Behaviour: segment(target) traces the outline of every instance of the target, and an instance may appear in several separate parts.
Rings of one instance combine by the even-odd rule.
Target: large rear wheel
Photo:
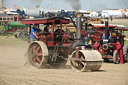
[[[124,45],[123,47],[123,51],[124,61],[127,62],[128,62],[128,45]]]
[[[27,53],[28,51],[27,59],[28,57],[28,62],[33,66],[37,68],[44,68],[47,63],[48,59],[48,50],[45,44],[46,43],[44,43],[40,41],[37,41],[33,42],[30,44]]]

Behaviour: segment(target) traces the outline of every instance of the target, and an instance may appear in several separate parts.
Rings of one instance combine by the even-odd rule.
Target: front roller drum
[[[73,52],[71,56],[71,60],[70,61],[72,69],[76,70],[74,71],[79,71],[84,72],[82,71],[87,71],[91,70],[92,71],[96,71],[100,69],[103,61],[101,54],[97,51],[95,50],[79,50],[79,56],[80,57],[76,58],[76,51]]]
[[[44,45],[46,44],[40,41],[34,41],[36,42],[32,42],[29,46],[28,50],[27,51],[28,55],[27,53],[27,57],[29,64],[30,64],[35,67],[38,68],[44,68],[47,63],[48,59],[48,50],[46,45]]]

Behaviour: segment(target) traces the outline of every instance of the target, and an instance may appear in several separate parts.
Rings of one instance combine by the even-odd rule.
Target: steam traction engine
[[[101,55],[98,51],[94,50],[91,49],[89,44],[88,43],[89,38],[86,36],[85,31],[86,30],[80,30],[82,29],[81,24],[81,15],[77,15],[76,26],[77,27],[76,32],[76,36],[73,35],[68,32],[64,32],[62,28],[62,25],[65,24],[69,24],[70,22],[71,21],[65,18],[55,17],[44,19],[34,19],[24,20],[20,22],[23,24],[39,24],[52,25],[52,27],[51,32],[47,33],[39,33],[39,41],[37,41],[30,43],[27,53],[28,53],[27,57],[30,64],[35,67],[38,68],[44,68],[46,64],[49,64],[54,67],[60,67],[66,65],[68,59],[70,61],[71,65],[72,68],[77,71],[85,71],[89,70],[94,71],[99,70],[102,64],[102,59]],[[59,31],[54,31],[55,29],[53,28],[57,25],[60,25],[60,27]],[[70,54],[70,58],[69,56]]]
[[[108,21],[105,21],[105,25],[99,25],[98,27],[99,29],[94,32],[94,36],[93,38],[96,42],[96,40],[100,42],[100,46],[98,50],[101,54],[103,59],[106,61],[109,61],[111,58],[115,64],[119,63],[120,59],[119,54],[116,49],[116,46],[114,45],[112,45],[112,43],[116,43],[117,40],[120,42],[123,49],[123,54],[124,62],[128,62],[128,45],[124,45],[124,37],[127,37],[124,35],[124,31],[128,31],[128,28],[124,27],[122,27],[114,25],[108,25]],[[101,39],[101,35],[102,37],[103,33],[105,34],[105,37],[102,41]],[[111,32],[111,37],[109,40],[109,36]]]

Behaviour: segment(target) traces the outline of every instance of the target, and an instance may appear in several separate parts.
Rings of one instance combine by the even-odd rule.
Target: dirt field
[[[125,25],[127,28],[128,24],[127,21],[128,23],[128,19],[113,19],[111,22],[109,19],[109,23],[112,23],[120,25]]]
[[[0,85],[128,85],[128,63],[122,64],[104,63],[99,71],[91,72],[76,72],[70,68],[69,61],[65,67],[66,68],[57,69],[53,69],[48,66],[45,67],[47,68],[41,69],[37,69],[27,64],[28,65],[24,65],[24,64],[26,61],[26,59],[24,55],[26,51],[28,46],[27,42],[25,42],[19,39],[14,38],[13,36],[8,38],[1,36],[0,37]]]

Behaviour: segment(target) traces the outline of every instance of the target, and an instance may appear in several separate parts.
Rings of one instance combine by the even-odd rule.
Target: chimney
[[[79,40],[81,39],[81,20],[82,14],[77,14],[76,17],[76,28],[77,26],[76,33],[76,39]]]
[[[108,20],[106,20],[105,23],[105,39],[108,39],[109,35],[109,29]]]

